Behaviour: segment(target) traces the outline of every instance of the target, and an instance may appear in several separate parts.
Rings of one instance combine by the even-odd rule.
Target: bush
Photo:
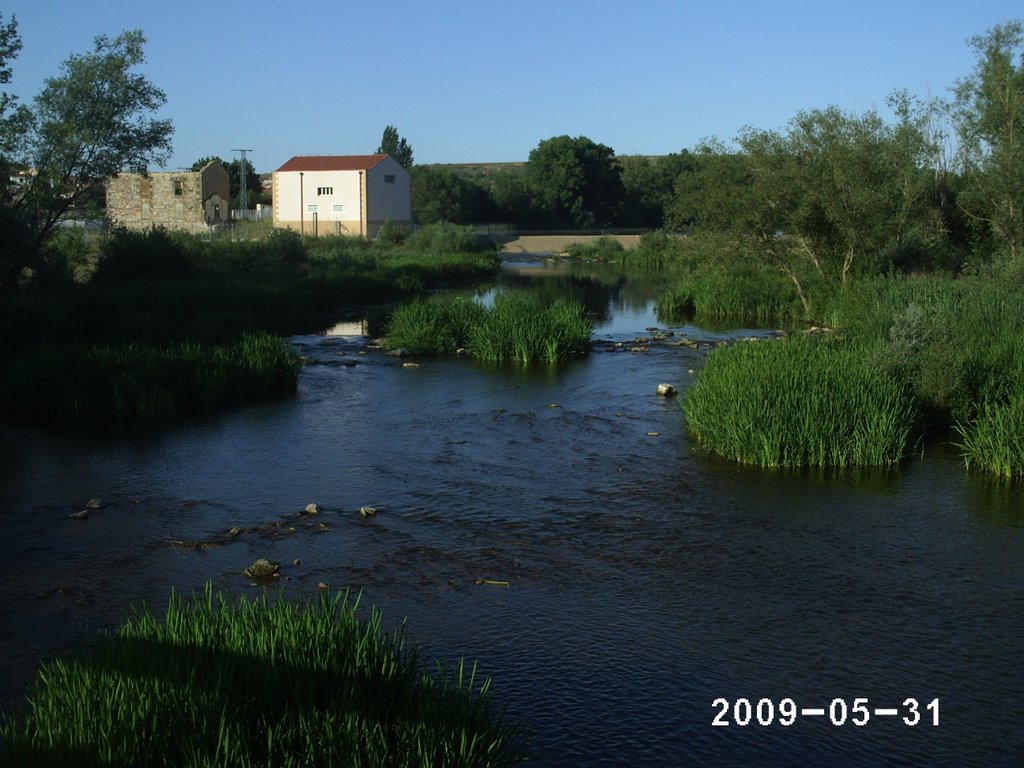
[[[405,238],[403,246],[406,250],[424,253],[470,253],[485,250],[493,250],[493,244],[479,240],[471,227],[444,222],[440,222],[420,227]]]
[[[102,246],[93,280],[98,285],[115,284],[142,279],[165,280],[187,277],[192,274],[193,268],[186,249],[185,239],[162,228],[156,228],[144,231],[116,228],[111,231]]]
[[[289,229],[274,229],[266,240],[267,253],[270,258],[279,260],[289,264],[303,264],[307,259],[308,254],[303,238],[299,233]]]
[[[613,237],[607,236],[602,236],[591,242],[573,242],[568,244],[565,249],[567,256],[578,259],[590,259],[608,261],[615,261],[620,259],[625,250],[621,243]]]

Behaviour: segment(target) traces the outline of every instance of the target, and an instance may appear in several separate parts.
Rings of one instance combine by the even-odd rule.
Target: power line
[[[247,176],[248,166],[246,158],[246,153],[255,150],[251,149],[232,149],[231,152],[240,152],[240,166],[239,170],[240,176],[240,210],[247,210]]]

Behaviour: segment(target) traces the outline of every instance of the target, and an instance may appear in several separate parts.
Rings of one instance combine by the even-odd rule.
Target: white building
[[[410,177],[406,169],[387,154],[342,156],[295,156],[273,173],[273,223],[275,227],[292,229],[310,235],[354,235],[374,237],[386,221],[406,229],[412,225]]]

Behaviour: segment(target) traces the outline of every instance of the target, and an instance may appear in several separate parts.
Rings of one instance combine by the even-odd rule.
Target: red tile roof
[[[388,157],[386,153],[372,155],[318,156],[294,156],[276,171],[278,172],[311,171],[344,171],[369,170]]]

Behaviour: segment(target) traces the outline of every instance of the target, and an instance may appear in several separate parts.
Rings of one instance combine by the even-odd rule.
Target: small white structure
[[[408,171],[387,154],[338,156],[295,156],[273,173],[273,227],[293,229],[307,235],[354,235],[374,237],[386,221],[403,228],[412,227],[411,186]]]

